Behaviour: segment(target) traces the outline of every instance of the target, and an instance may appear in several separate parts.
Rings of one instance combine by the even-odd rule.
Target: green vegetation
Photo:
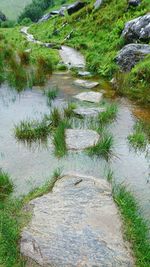
[[[52,102],[57,96],[58,94],[58,88],[54,88],[56,87],[52,88],[48,88],[50,89],[44,91],[45,96],[46,95],[47,99],[47,103],[50,107]]]
[[[117,105],[113,103],[114,104],[109,105],[106,107],[106,111],[100,112],[99,116],[98,117],[99,122],[101,126],[105,125],[105,124],[113,122],[116,118],[118,110]]]
[[[139,208],[134,198],[130,192],[128,192],[124,186],[114,186],[113,193],[113,195],[114,199],[118,206],[122,216],[124,223],[124,235],[125,239],[129,241],[131,245],[131,247],[134,253],[136,266],[141,267],[146,267],[150,266],[150,243],[148,238],[149,236],[149,229],[147,224],[143,217],[139,212]]]
[[[30,193],[25,197],[19,200],[12,197],[8,197],[7,199],[3,199],[3,201],[0,201],[0,266],[9,267],[24,267],[25,265],[25,259],[20,255],[19,242],[20,238],[21,230],[26,224],[28,221],[30,217],[30,213],[25,213],[23,210],[24,205],[28,203],[31,200],[36,197],[39,197],[46,193],[51,192],[54,186],[56,181],[61,178],[61,169],[56,169],[51,179],[48,181],[46,183],[43,187],[35,189],[35,190]]]
[[[18,124],[20,125],[16,125],[14,130],[15,134],[15,136],[18,140],[30,142],[36,141],[38,140],[45,141],[50,133],[51,129],[49,125],[46,124],[46,120],[45,122],[44,120],[40,122],[35,120],[31,121],[22,121]]]
[[[112,135],[105,132],[103,132],[101,137],[100,138],[99,142],[92,147],[88,149],[87,150],[88,154],[91,156],[96,155],[94,156],[103,157],[107,160],[109,159],[112,154],[113,138],[113,136]]]
[[[53,137],[53,141],[55,148],[55,155],[58,157],[62,157],[67,154],[67,149],[65,139],[65,130],[69,127],[69,123],[67,121],[63,120],[59,123],[59,124],[55,131],[54,132]]]
[[[1,201],[6,198],[9,194],[13,192],[14,186],[11,180],[10,179],[9,175],[1,170],[0,171],[0,201]]]
[[[70,102],[70,104],[69,102],[67,106],[64,110],[64,116],[69,119],[74,116],[74,109],[76,108],[76,104],[74,102]]]
[[[137,122],[134,127],[134,132],[128,136],[128,140],[131,145],[136,149],[145,149],[148,143],[148,139],[143,129],[143,124],[139,122]]]
[[[50,119],[52,127],[54,127],[54,128],[58,127],[62,119],[62,117],[60,111],[56,108],[55,108],[51,111],[50,118]],[[48,120],[48,117],[47,118]]]

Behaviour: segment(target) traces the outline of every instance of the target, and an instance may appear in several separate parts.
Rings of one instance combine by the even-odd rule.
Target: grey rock
[[[96,87],[100,84],[97,82],[93,82],[86,80],[84,80],[78,79],[74,81],[74,84],[78,86],[83,87],[87,89],[91,89]]]
[[[135,42],[139,40],[150,41],[150,14],[147,14],[147,15],[139,17],[126,23],[125,27],[122,33],[122,36],[125,38],[126,42],[130,43]]]
[[[33,216],[28,226],[23,229],[21,236],[21,242],[20,246],[22,254],[30,260],[31,259],[35,262],[44,267],[96,267],[108,267],[112,266],[119,267],[133,267],[134,265],[128,246],[124,243],[121,231],[121,221],[115,204],[112,198],[110,185],[103,179],[101,179],[74,173],[66,176],[56,182],[52,192],[31,201],[28,205],[32,211]],[[26,265],[31,266],[35,265]]]
[[[122,70],[126,72],[131,70],[135,65],[137,63],[141,60],[147,55],[150,54],[150,45],[142,44],[127,44],[129,45],[124,46],[118,54],[116,58],[117,65],[118,64],[121,68]]]
[[[128,7],[133,6],[131,7],[136,7],[140,5],[141,1],[139,0],[129,0],[128,3]]]
[[[38,24],[39,23],[49,20],[52,16],[51,13],[48,13],[44,15],[38,20]]]
[[[92,92],[86,92],[80,93],[74,96],[74,98],[75,98],[81,101],[85,101],[89,102],[98,103],[101,101],[103,94],[98,92],[94,92],[90,91]]]
[[[86,71],[79,71],[78,74],[79,76],[86,77],[91,77],[92,75],[90,72]]]
[[[6,21],[7,19],[4,13],[0,11],[0,21]]]
[[[71,15],[76,12],[83,8],[86,4],[86,2],[78,1],[68,6],[67,9],[68,14]]]
[[[94,146],[98,142],[100,137],[98,133],[92,130],[72,129],[67,129],[65,134],[66,138],[66,144],[68,149],[75,150],[82,150],[87,148],[90,147]]]
[[[94,4],[95,9],[97,9],[102,5],[103,1],[104,0],[96,0],[96,2]]]
[[[88,108],[84,107],[81,107],[74,109],[74,113],[78,115],[90,117],[94,117],[98,115],[100,113],[105,111],[106,110],[105,108],[95,107]]]

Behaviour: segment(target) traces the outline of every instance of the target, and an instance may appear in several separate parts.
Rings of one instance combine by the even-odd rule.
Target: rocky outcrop
[[[6,21],[7,19],[5,15],[0,11],[0,21]]]
[[[150,45],[142,44],[129,44],[125,46],[124,46],[118,54],[116,58],[116,61],[121,68],[121,70],[126,72],[131,70],[135,65],[138,62],[142,59],[147,55],[150,54]]]
[[[98,142],[100,137],[98,133],[92,130],[76,129],[67,129],[65,133],[66,139],[66,141],[67,149],[72,150],[83,150],[90,147],[94,146]]]
[[[128,3],[128,7],[136,7],[140,5],[141,1],[139,0],[129,0]]]
[[[147,14],[147,15],[139,17],[126,23],[125,27],[122,33],[122,37],[124,37],[127,43],[131,43],[136,42],[140,40],[145,41],[150,41],[150,14]]]
[[[103,1],[104,0],[96,0],[96,2],[94,4],[95,9],[97,9],[102,5]]]
[[[111,195],[111,188],[107,182],[103,179],[76,174],[71,174],[65,176],[56,182],[52,192],[33,200],[28,204],[27,209],[31,209],[33,215],[31,221],[26,228],[23,229],[21,236],[21,251],[23,255],[39,264],[41,266],[70,267],[85,266],[90,267],[103,266],[107,267],[111,266],[120,267],[130,267],[134,266],[132,258],[128,247],[123,240],[121,228],[122,226],[118,211]]]
[[[71,15],[76,12],[83,8],[86,4],[86,2],[78,1],[73,4],[68,6],[67,9],[68,14]]]

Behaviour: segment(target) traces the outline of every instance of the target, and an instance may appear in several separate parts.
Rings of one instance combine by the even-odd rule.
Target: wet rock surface
[[[68,6],[67,9],[68,14],[71,15],[76,12],[83,8],[86,4],[87,3],[82,1],[78,1]]]
[[[92,92],[87,92],[79,93],[79,94],[74,96],[74,98],[75,98],[81,101],[85,101],[89,102],[98,103],[102,100],[103,94],[98,92],[94,92],[90,91]]]
[[[89,267],[96,266],[107,267],[111,266],[120,267],[133,267],[133,262],[128,248],[124,243],[121,232],[121,223],[118,212],[111,195],[111,189],[109,185],[105,180],[73,173],[65,176],[56,182],[52,192],[41,197],[31,201],[28,205],[33,214],[31,221],[26,228],[23,229],[21,240],[21,250],[22,254],[42,266],[48,267],[52,266],[59,267],[75,267],[80,266]]]
[[[116,58],[116,61],[119,66],[120,66],[123,71],[127,72],[131,70],[135,65],[137,63],[141,60],[147,55],[150,54],[150,45],[142,44],[129,44],[125,46],[121,49]]]
[[[139,0],[129,0],[128,3],[128,7],[132,6],[130,7],[136,7],[140,5],[141,1]]]
[[[75,109],[74,108],[74,113],[78,115],[90,117],[91,116],[97,116],[100,112],[104,112],[106,110],[105,108],[101,108],[97,107],[98,108],[94,107],[88,108],[84,107],[80,107]]]
[[[99,141],[100,137],[98,133],[92,130],[73,129],[72,129],[67,129],[65,133],[66,139],[66,141],[67,149],[72,150],[81,150],[94,146]]]
[[[125,38],[126,42],[131,43],[135,42],[139,40],[149,41],[150,39],[150,13],[144,16],[139,17],[126,23],[125,27],[122,33],[122,36]]]
[[[96,87],[100,84],[97,82],[93,82],[86,80],[78,79],[74,81],[74,84],[78,86],[83,87],[87,89],[91,89]]]
[[[59,52],[61,57],[63,61],[67,66],[69,68],[73,67],[78,68],[84,69],[85,67],[85,61],[84,57],[81,53],[70,47],[66,46],[62,46],[60,51]]]

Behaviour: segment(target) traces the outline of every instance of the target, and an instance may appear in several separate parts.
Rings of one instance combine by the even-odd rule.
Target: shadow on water
[[[14,125],[27,118],[34,119],[41,119],[43,115],[49,113],[50,108],[46,102],[46,97],[43,93],[44,88],[34,88],[31,90],[26,90],[18,94],[12,90],[5,84],[0,87],[0,167],[9,172],[16,185],[15,194],[20,195],[25,194],[30,191],[33,187],[43,184],[51,175],[56,168],[60,167],[65,172],[78,172],[103,178],[108,168],[113,170],[116,182],[124,182],[133,191],[139,202],[147,219],[150,219],[150,163],[145,151],[136,151],[130,148],[127,137],[131,132],[136,120],[134,115],[135,109],[127,100],[121,99],[117,99],[119,106],[119,111],[117,119],[114,123],[109,126],[109,130],[113,133],[114,139],[113,157],[108,163],[102,158],[90,157],[84,152],[68,152],[67,156],[59,159],[54,156],[54,148],[49,137],[45,143],[34,143],[26,144],[16,141],[13,130]],[[73,79],[69,73],[57,73],[52,75],[46,86],[47,87],[57,86],[60,90],[58,96],[54,102],[54,106],[63,107],[68,100],[72,99],[72,96],[84,90],[73,85]]]

